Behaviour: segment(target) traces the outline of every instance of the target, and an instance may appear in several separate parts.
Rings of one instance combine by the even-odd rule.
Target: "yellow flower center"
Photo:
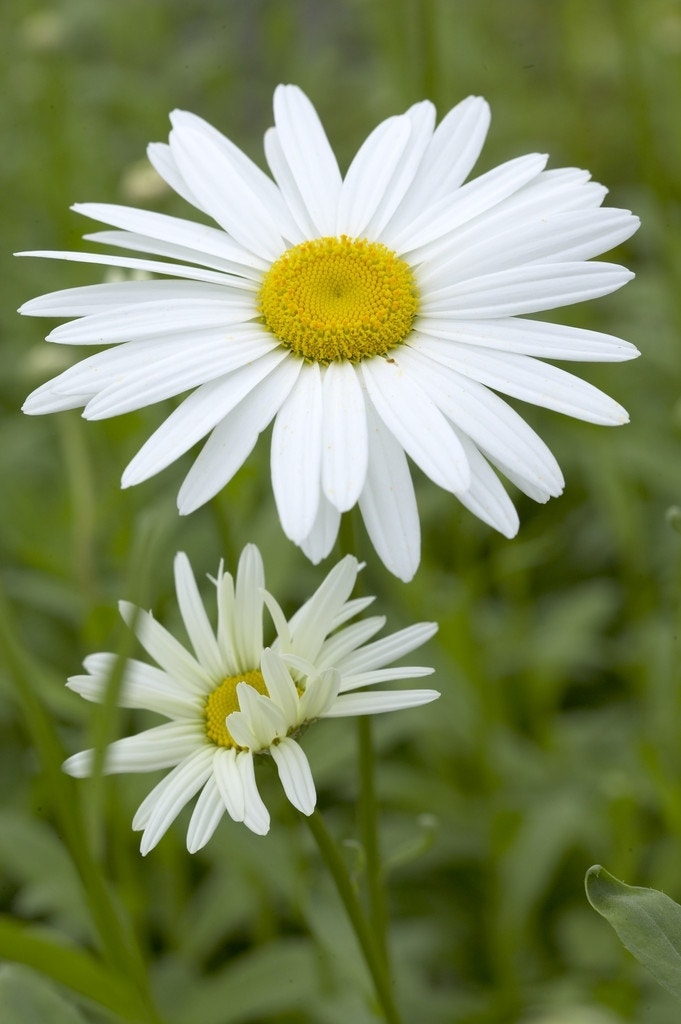
[[[300,358],[325,364],[342,360],[357,362],[367,358],[385,355],[409,334],[419,304],[413,273],[408,264],[382,244],[344,236],[324,237],[300,243],[288,250],[273,264],[264,277],[259,297],[260,312],[266,327],[280,342]]]
[[[247,683],[260,693],[267,695],[268,691],[263,677],[260,671],[252,670],[224,679],[208,697],[205,708],[206,732],[208,737],[214,744],[224,747],[238,747],[228,730],[226,726],[226,717],[231,713],[240,710],[236,689],[239,682]]]

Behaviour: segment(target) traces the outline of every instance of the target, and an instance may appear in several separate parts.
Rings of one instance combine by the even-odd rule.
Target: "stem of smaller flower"
[[[391,984],[384,958],[377,936],[364,913],[354,888],[345,862],[317,809],[310,817],[303,816],[316,842],[320,852],[330,872],[358,941],[373,981],[377,997],[380,1003],[387,1024],[401,1024],[402,1020],[395,1003]]]
[[[371,719],[367,716],[358,716],[357,721],[357,732],[360,787],[358,811],[360,836],[366,860],[366,869],[369,909],[371,925],[384,962],[386,973],[389,973],[389,961],[387,939],[387,912],[378,831],[378,805],[376,800],[374,751]]]

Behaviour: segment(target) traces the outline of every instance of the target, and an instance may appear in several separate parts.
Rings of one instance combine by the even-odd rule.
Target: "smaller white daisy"
[[[272,755],[287,798],[306,816],[312,813],[317,799],[309,763],[296,738],[300,729],[316,719],[378,713],[426,704],[440,695],[432,689],[357,692],[389,680],[421,677],[434,671],[424,666],[386,667],[434,636],[436,623],[418,623],[377,641],[367,642],[385,625],[385,617],[374,616],[345,625],[373,601],[372,597],[349,600],[360,567],[355,557],[347,556],[336,565],[310,599],[288,620],[265,586],[263,562],[258,548],[248,544],[241,555],[235,580],[220,567],[216,581],[218,617],[216,632],[211,626],[186,554],[180,552],[174,561],[177,600],[193,652],[179,642],[149,614],[121,601],[121,614],[159,668],[134,659],[126,664],[119,702],[122,706],[158,712],[170,721],[109,745],[103,771],[111,773],[172,769],[150,792],[134,815],[133,829],[143,831],[141,850],[144,855],[155,846],[184,806],[199,792],[187,833],[187,849],[194,853],[210,840],[225,811],[257,834],[267,834],[271,820],[256,785],[254,755]],[[87,700],[102,701],[118,656],[100,652],[85,659],[86,674],[69,678],[67,685]],[[64,771],[82,778],[92,772],[94,751],[86,749],[64,762]],[[277,635],[270,648],[263,645],[263,612],[266,605]]]

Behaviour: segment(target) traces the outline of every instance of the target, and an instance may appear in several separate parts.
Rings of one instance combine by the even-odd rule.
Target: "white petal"
[[[281,525],[287,536],[296,543],[302,542],[312,529],[318,509],[320,490],[322,404],[321,376],[318,364],[304,364],[294,387],[278,412],[274,424],[271,447],[271,467],[272,485]]]
[[[205,213],[203,208],[184,180],[178,169],[169,145],[162,143],[150,143],[147,148],[147,156],[150,162],[161,178],[180,196],[191,205]]]
[[[170,145],[179,170],[193,192],[210,215],[241,245],[266,261],[275,260],[286,247],[277,227],[277,211],[273,204],[266,203],[253,186],[251,179],[213,138],[197,130],[182,118],[174,118],[175,127],[170,135]]]
[[[172,777],[172,785],[167,784],[160,795],[156,789],[157,796],[153,808],[149,814],[140,845],[143,856],[155,846],[184,807],[204,784],[210,775],[211,763],[195,756],[192,760],[180,764],[163,782],[167,782]],[[133,829],[138,830],[139,826],[133,818]]]
[[[341,514],[326,498],[324,494],[321,493],[316,517],[310,532],[299,545],[304,554],[316,565],[329,554],[337,539]]]
[[[458,500],[479,519],[509,538],[514,537],[518,531],[519,523],[517,511],[499,479],[477,447],[465,434],[459,433],[460,439],[467,453],[471,469],[471,485],[468,490],[457,495]],[[548,500],[550,493],[544,489],[542,501]]]
[[[237,764],[241,777],[244,790],[245,804],[245,811],[244,824],[252,831],[257,834],[264,835],[268,833],[270,824],[269,814],[261,798],[256,784],[254,770],[254,760],[251,752],[240,752],[237,757]]]
[[[202,706],[202,699],[189,692],[186,687],[163,670],[134,659],[127,659],[125,665],[120,691],[117,696],[117,706],[143,709],[156,712],[173,719],[196,718],[197,712]],[[102,702],[113,673],[117,672],[120,659],[116,654],[103,652],[87,656],[83,664],[90,674],[69,677],[66,686],[88,701]]]
[[[313,812],[316,802],[316,792],[308,760],[301,748],[295,741],[287,737],[271,748],[271,753],[277,765],[280,779],[285,793],[291,804],[304,814],[309,816]]]
[[[205,781],[212,775],[212,765],[215,747],[211,744],[205,744],[178,764],[174,769],[162,778],[143,800],[133,818],[132,826],[134,830],[145,828],[154,814],[159,800],[166,801],[177,790],[177,779],[194,779],[201,778]],[[198,782],[197,789],[203,783]]]
[[[369,693],[356,693],[339,696],[336,702],[323,717],[329,718],[381,713],[420,706],[432,702],[440,696],[439,691],[424,689],[420,690],[376,691]]]
[[[235,588],[234,625],[235,655],[245,672],[259,668],[263,647],[263,593],[265,582],[263,561],[258,548],[253,544],[246,544],[239,559]]]
[[[332,569],[314,593],[288,621],[292,637],[292,652],[314,663],[327,635],[330,631],[338,613],[348,598],[355,584],[359,567],[355,556],[347,555]]]
[[[365,482],[368,462],[368,448],[365,404],[361,386],[354,366],[346,362],[333,362],[325,369],[322,381],[322,431],[321,476],[323,492],[330,503],[341,512],[349,510],[356,504]]]
[[[338,204],[337,222],[334,234],[356,237],[364,237],[366,228],[384,197],[392,178],[401,162],[411,134],[410,121],[406,116],[390,117],[377,126],[367,138],[353,160],[343,182]]]
[[[189,853],[194,853],[205,846],[212,837],[225,812],[225,805],[214,778],[209,777],[199,795],[194,808],[190,821],[187,834],[187,848]]]
[[[485,453],[523,475],[555,496],[562,492],[564,481],[558,464],[550,451],[540,438],[510,406],[487,388],[454,371],[448,366],[433,362],[418,348],[416,341],[413,347],[404,346],[399,357],[407,370],[421,386],[430,393],[441,411]]]
[[[453,193],[461,185],[472,169],[482,149],[490,122],[489,105],[480,97],[470,96],[452,109],[437,127],[429,143],[410,189],[390,225],[391,231],[401,230],[422,212],[425,202],[432,204]]]
[[[89,419],[101,419],[146,406],[175,395],[237,369],[274,350],[277,344],[257,325],[242,324],[232,326],[218,332],[206,330],[175,341],[174,336],[166,337],[160,346],[152,346],[149,340],[128,344],[136,346],[135,356],[129,351],[130,365],[120,372],[117,379],[112,378],[88,404],[83,415]],[[146,372],[141,374],[139,365],[140,349],[149,345],[149,352],[144,358],[149,359],[152,351],[159,349],[156,360],[146,364]],[[120,347],[101,354],[117,353],[122,351]]]
[[[222,748],[216,751],[213,768],[215,780],[224,805],[231,818],[235,821],[243,821],[245,813],[245,801],[243,783],[236,762],[238,755],[234,748]]]
[[[359,505],[368,535],[381,561],[396,576],[407,583],[414,576],[420,560],[420,525],[413,486],[403,449],[370,406],[367,406],[369,459],[366,483],[359,500]]]
[[[278,230],[286,236],[291,226],[291,220],[280,192],[270,177],[239,148],[209,123],[192,113],[176,110],[170,115],[173,126],[182,128],[187,127],[210,139],[213,144],[223,153],[224,158],[235,166],[241,176],[258,197],[263,206],[268,209],[276,220]]]
[[[178,603],[184,624],[199,662],[210,675],[218,679],[226,672],[219,648],[196,583],[189,560],[184,552],[179,552],[174,560],[175,584]]]
[[[456,283],[430,292],[422,297],[421,311],[427,316],[494,318],[539,311],[583,301],[615,291],[635,276],[623,267],[603,262],[578,262],[529,265],[505,270]]]
[[[253,752],[269,749],[274,739],[286,734],[289,724],[286,720],[280,708],[269,698],[259,693],[252,687],[244,682],[239,682],[236,689],[241,713],[247,721],[257,741],[256,745],[250,745]],[[229,728],[232,715],[227,718]],[[240,742],[235,735],[236,741]]]
[[[382,682],[414,678],[421,678],[434,673],[434,668],[423,666],[400,666],[391,668],[386,668],[349,675],[343,675],[340,693],[347,693],[360,688],[375,685]]]
[[[158,213],[110,204],[94,203],[77,203],[71,207],[75,212],[132,233],[153,238],[222,259],[241,267],[240,273],[246,272],[249,266],[260,272],[267,269],[267,262],[257,258],[248,248],[244,248],[222,231],[208,225]]]
[[[37,316],[78,317],[108,312],[127,314],[139,303],[180,301],[213,303],[232,293],[230,289],[225,289],[224,284],[208,284],[192,281],[133,280],[120,282],[112,282],[58,290],[32,299],[23,304],[18,311],[24,315]]]
[[[407,253],[419,255],[425,247],[498,204],[528,183],[542,171],[548,158],[541,154],[528,154],[500,165],[482,175],[434,203],[426,205],[419,216],[405,228],[393,232],[386,229],[384,236],[387,244],[402,254]]]
[[[372,616],[361,620],[334,634],[326,640],[316,660],[317,667],[322,668],[334,666],[344,673],[343,659],[350,653],[365,643],[385,626],[387,620],[385,616]]]
[[[249,296],[223,288],[219,298],[160,299],[125,307],[118,306],[57,327],[46,337],[48,341],[65,344],[111,344],[182,332],[193,333],[196,329],[226,327],[231,324],[251,319],[255,314],[255,304]]]
[[[299,722],[309,722],[325,715],[332,707],[338,696],[341,685],[341,675],[334,669],[328,669],[317,676],[309,679],[300,700]]]
[[[343,675],[367,671],[382,667],[391,663],[425,643],[434,635],[438,628],[436,623],[422,622],[408,627],[366,646],[359,650],[352,653],[344,659],[342,666]]]
[[[392,361],[376,358],[361,363],[363,378],[370,398],[379,416],[407,453],[430,479],[440,486],[455,493],[466,489],[470,483],[470,471],[462,446],[445,418],[434,403],[402,368],[401,352],[397,352]]]
[[[257,291],[262,278],[262,269],[255,269],[242,264],[206,254],[202,251],[131,232],[109,230],[88,233],[83,236],[84,240],[94,242],[98,244],[167,258],[228,274],[231,288],[245,296],[251,295]],[[250,254],[251,261],[266,269],[268,263]]]
[[[591,422],[607,425],[621,424],[628,421],[628,414],[620,405],[591,385],[563,370],[530,357],[488,350],[480,352],[472,347],[431,339],[426,350],[431,357],[490,387],[526,401]]]
[[[196,750],[206,738],[200,723],[171,722],[147,730],[139,734],[118,740],[109,745],[106,751],[103,770],[105,774],[152,771],[173,766]],[[62,766],[64,771],[77,777],[87,777],[91,772],[94,759],[94,750],[86,750],[67,759]]]
[[[285,349],[277,349],[216,380],[200,386],[186,398],[180,404],[151,436],[125,469],[121,482],[123,487],[131,486],[149,478],[177,459],[215,427],[222,420],[272,372],[286,357]]]
[[[419,317],[416,323],[417,333],[481,347],[551,359],[578,361],[622,361],[639,356],[638,348],[628,342],[613,336],[590,330],[516,317],[467,321],[463,319],[448,320]]]
[[[419,268],[419,285],[424,295],[454,282],[538,262],[565,263],[587,260],[618,245],[633,234],[640,223],[627,210],[607,209],[573,211],[515,221],[499,232],[486,228],[483,221],[470,228],[465,244],[456,234],[452,239],[452,253],[435,260],[425,260]]]
[[[210,693],[214,682],[206,671],[176,639],[148,613],[127,602],[122,601],[118,603],[121,616],[129,627],[133,629],[141,644],[160,666],[170,675],[182,682],[189,692],[198,695]]]
[[[297,86],[277,86],[274,96],[274,111],[277,134],[281,149],[301,196],[320,235],[335,235],[336,211],[341,185],[341,177],[337,162],[316,112],[309,100]]]
[[[162,274],[166,276],[230,286],[237,286],[240,279],[226,274],[190,266],[123,256],[121,257],[107,254],[61,251],[40,250],[16,252],[15,256],[26,256],[117,267],[130,270]]]
[[[188,514],[206,502],[222,489],[240,467],[253,449],[261,432],[265,429],[292,389],[302,366],[302,361],[286,358],[232,409],[215,428],[181,486],[178,496],[178,509],[182,515]]]
[[[275,652],[268,648],[262,652],[261,661],[261,669],[270,697],[279,707],[288,723],[293,724],[298,722],[299,700],[297,691],[286,665]]]

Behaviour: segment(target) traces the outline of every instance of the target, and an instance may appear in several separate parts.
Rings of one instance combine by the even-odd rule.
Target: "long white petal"
[[[324,494],[320,494],[319,504],[316,517],[310,532],[299,544],[300,548],[313,564],[317,564],[327,557],[336,541],[338,535],[341,513],[326,498]]]
[[[322,425],[321,480],[324,493],[329,502],[341,512],[349,510],[356,504],[365,482],[368,460],[367,424],[364,398],[355,367],[348,362],[333,362],[324,370],[322,382]]]
[[[151,436],[128,465],[123,474],[121,484],[126,487],[142,482],[162,470],[177,459],[205,436],[263,381],[286,357],[285,350],[274,350],[225,376],[202,385],[184,399]]]
[[[355,556],[347,555],[332,569],[314,593],[288,622],[291,633],[293,653],[310,661],[314,662],[333,624],[338,613],[348,598],[355,584],[359,567]]]
[[[243,821],[245,814],[245,798],[242,778],[236,763],[238,755],[234,748],[217,750],[214,759],[213,768],[215,780],[224,805],[231,818],[235,821]]]
[[[392,361],[376,358],[362,363],[362,375],[369,396],[376,410],[386,426],[405,450],[427,476],[440,486],[455,493],[466,489],[470,482],[470,470],[462,447],[447,421],[434,403],[403,369],[401,351],[397,351]]]
[[[270,816],[259,793],[255,779],[253,755],[249,752],[244,751],[237,754],[237,766],[239,770],[244,788],[245,808],[244,824],[252,831],[257,834],[264,835],[268,833],[270,825]]]
[[[206,613],[189,560],[184,552],[179,552],[175,558],[174,565],[176,594],[181,615],[198,660],[210,675],[218,679],[225,674],[225,668],[213,629]]]
[[[358,501],[367,532],[379,557],[388,569],[405,582],[411,580],[418,566],[420,555],[420,525],[413,486],[404,450],[384,425],[372,406],[367,404],[369,459],[366,483]]]
[[[301,196],[320,235],[334,235],[337,205],[341,187],[341,177],[337,162],[315,109],[303,92],[296,85],[277,86],[274,96],[274,111],[277,134],[282,151]]]
[[[298,744],[290,738],[286,737],[270,749],[277,766],[280,779],[285,793],[291,804],[304,814],[309,816],[313,811],[316,804],[316,792],[312,775],[307,758]]]
[[[470,346],[460,346],[456,343],[432,339],[427,345],[428,354],[438,361],[479,382],[514,397],[588,421],[605,425],[621,424],[628,421],[628,414],[619,404],[591,385],[570,373],[531,357],[487,350],[481,352]]]
[[[292,724],[298,721],[299,700],[296,688],[284,661],[273,651],[268,648],[262,652],[261,661],[261,670],[266,683],[268,692],[271,698],[280,708],[287,722]]]
[[[107,747],[103,770],[105,774],[152,771],[173,766],[197,749],[205,738],[201,725],[194,722],[171,722],[146,730],[142,733],[115,741]],[[86,750],[73,755],[64,762],[62,770],[76,777],[86,777],[91,774],[94,758],[94,750]]]
[[[212,217],[245,248],[267,261],[275,260],[285,248],[282,237],[277,228],[277,210],[272,204],[266,203],[253,186],[251,180],[213,139],[184,123],[184,119],[175,119],[176,125],[170,135],[170,145],[179,170],[193,192]]]
[[[371,132],[354,158],[344,179],[339,199],[335,234],[353,237],[363,237],[368,223],[374,215],[398,166],[401,162],[411,134],[409,119],[405,115],[386,119]]]
[[[135,634],[142,645],[157,663],[170,675],[181,680],[189,691],[197,695],[209,693],[214,685],[214,681],[204,667],[149,613],[137,608],[128,602],[120,601],[119,606],[120,614],[128,626],[134,629]]]
[[[342,671],[344,675],[363,671],[368,671],[388,665],[426,642],[434,635],[438,628],[437,623],[427,622],[421,622],[413,625],[363,647],[347,656],[342,663]]]
[[[132,280],[89,285],[50,292],[27,301],[18,310],[21,314],[30,316],[81,317],[104,312],[127,314],[137,305],[149,302],[200,301],[204,300],[210,303],[220,301],[226,293],[224,284],[208,284],[194,281]]]
[[[258,669],[263,648],[263,594],[265,583],[264,568],[262,558],[258,549],[254,544],[247,544],[242,551],[239,561],[235,584],[234,628],[235,654],[244,671]]]
[[[534,264],[513,268],[481,276],[436,289],[422,296],[421,310],[425,316],[438,317],[493,318],[540,311],[583,301],[607,294],[620,288],[635,276],[631,272],[620,266],[598,261],[592,262]]]
[[[15,256],[26,256],[117,267],[130,270],[162,274],[169,277],[178,277],[184,279],[237,287],[240,279],[227,274],[185,265],[105,254],[63,251],[38,250],[16,252]]]
[[[199,795],[194,808],[187,831],[187,848],[189,853],[194,853],[205,846],[212,837],[225,812],[225,805],[214,778],[209,777]]]
[[[271,474],[273,491],[282,528],[288,537],[298,544],[311,532],[317,513],[320,491],[322,403],[321,373],[318,364],[303,365],[295,385],[276,415],[271,442]]]
[[[353,693],[339,696],[334,705],[327,711],[323,717],[328,718],[381,713],[420,706],[432,702],[441,695],[438,691],[428,689],[418,690],[376,691],[368,693]]]
[[[640,353],[633,344],[611,335],[575,327],[515,317],[479,320],[451,319],[434,319],[419,317],[415,324],[415,333],[471,345],[543,358],[574,361],[623,361],[637,357]]]
[[[215,428],[181,486],[178,496],[178,509],[182,515],[190,513],[210,499],[224,487],[243,463],[254,447],[260,434],[268,425],[294,386],[302,365],[302,361],[286,358],[230,411]]]
[[[163,670],[134,659],[126,659],[121,686],[116,701],[120,707],[139,708],[156,712],[172,719],[194,719],[202,705],[202,698],[187,690],[185,685]],[[88,701],[101,702],[113,673],[117,671],[119,655],[103,652],[87,656],[83,662],[88,674],[69,677],[66,686]]]
[[[140,846],[141,853],[144,855],[156,845],[180,812],[210,777],[211,769],[211,761],[196,755],[176,767],[164,781],[166,784],[161,794],[157,792],[157,797],[153,806],[148,814]],[[140,827],[134,818],[132,828],[137,831]],[[172,778],[172,785],[167,781]]]

